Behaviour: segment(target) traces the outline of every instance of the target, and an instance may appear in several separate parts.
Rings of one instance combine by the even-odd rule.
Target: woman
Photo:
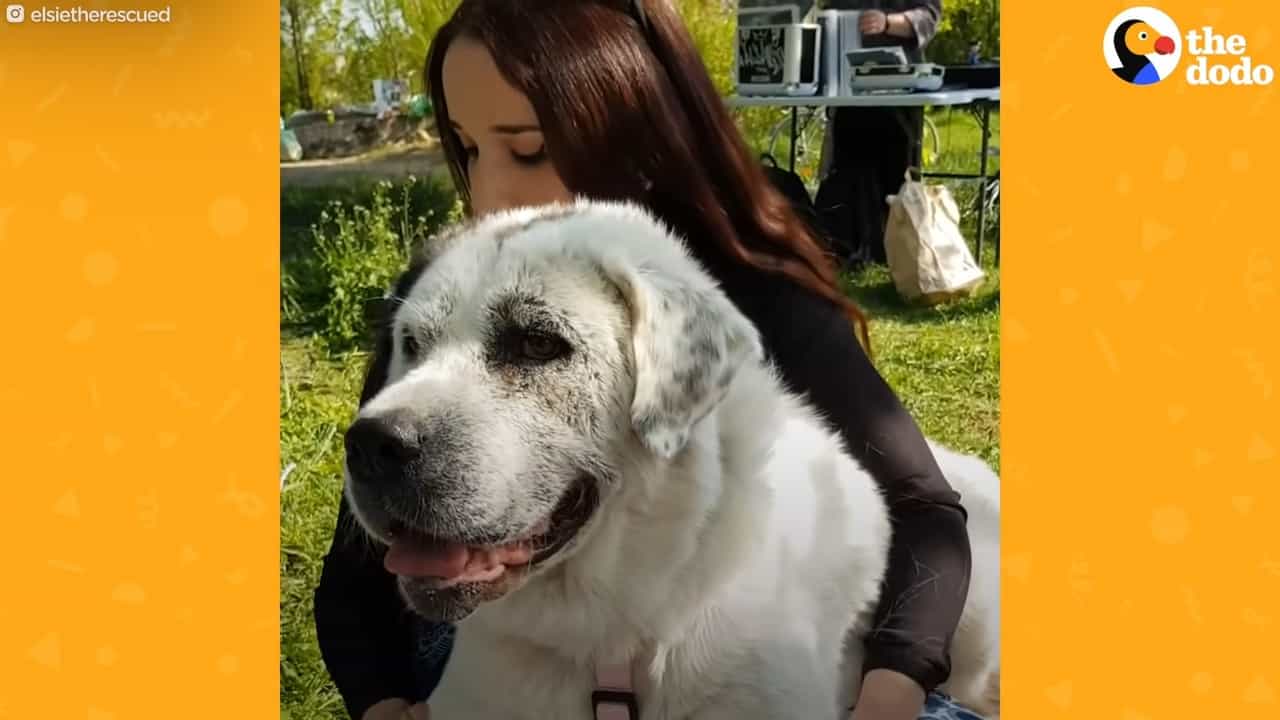
[[[444,148],[457,188],[471,214],[568,199],[575,194],[642,202],[692,241],[696,254],[760,331],[790,387],[811,396],[888,494],[896,532],[885,592],[869,651],[864,688],[853,717],[859,720],[916,720],[925,704],[926,693],[949,675],[948,647],[966,598],[970,559],[964,512],[941,474],[917,427],[868,360],[853,328],[866,332],[862,315],[841,293],[823,251],[783,197],[774,191],[737,131],[676,11],[664,0],[600,0],[545,0],[536,4],[501,0],[465,0],[433,42],[426,70]],[[449,628],[423,626],[408,614],[378,553],[369,551],[344,502],[315,601],[318,635],[325,662],[354,719],[404,718],[408,704],[425,700],[437,682],[449,653]],[[386,353],[375,353],[360,402],[368,401],[384,383]]]
[[[883,240],[888,214],[886,196],[899,192],[908,168],[920,168],[922,161],[923,110],[919,107],[844,107],[829,110],[829,129],[823,155],[834,176],[828,190],[823,190],[820,203],[833,232],[847,236],[834,238],[849,254],[845,260],[854,264],[862,262],[884,263],[886,258]],[[923,50],[935,35],[942,10],[942,0],[829,0],[824,6],[830,9],[861,10],[858,21],[863,47],[901,47],[909,63],[924,62]]]

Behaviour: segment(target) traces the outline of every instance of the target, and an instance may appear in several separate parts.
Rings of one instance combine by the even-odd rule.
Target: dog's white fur
[[[631,662],[644,719],[842,718],[857,696],[864,636],[879,598],[892,529],[885,504],[874,482],[804,399],[790,395],[764,360],[756,332],[671,234],[645,213],[628,205],[580,201],[570,207],[512,210],[469,225],[434,250],[448,271],[424,273],[406,299],[405,322],[444,289],[475,298],[515,278],[559,303],[582,309],[598,340],[622,339],[611,389],[595,401],[612,423],[581,443],[602,450],[617,479],[602,488],[601,505],[572,547],[512,592],[479,608],[460,623],[453,653],[430,704],[433,720],[504,718],[587,720],[596,662]],[[953,647],[953,673],[944,690],[978,708],[999,663],[999,479],[985,463],[934,444],[935,456],[968,512],[974,566],[968,599]],[[449,370],[438,362],[430,372],[396,361],[390,383],[364,412],[424,401],[420,384]],[[720,373],[726,383],[705,383],[683,403],[671,383],[692,373]],[[495,447],[493,478],[525,456]],[[537,441],[502,433],[500,421],[490,428],[503,448]],[[483,322],[483,315],[455,308],[455,330]],[[453,379],[453,385],[487,381],[477,375]],[[500,404],[485,403],[481,413],[505,413]],[[921,568],[921,586],[930,583],[929,568]]]

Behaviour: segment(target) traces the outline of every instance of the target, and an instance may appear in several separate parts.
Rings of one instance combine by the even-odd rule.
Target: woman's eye
[[[512,151],[512,155],[515,160],[521,164],[526,165],[535,165],[543,161],[546,156],[545,146],[530,154],[523,154],[518,152]]]

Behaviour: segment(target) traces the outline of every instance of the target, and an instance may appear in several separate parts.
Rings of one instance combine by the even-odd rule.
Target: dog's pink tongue
[[[391,545],[384,559],[384,566],[390,572],[397,575],[413,577],[431,577],[445,579],[453,579],[465,573],[472,552],[467,546],[453,543],[425,543],[404,539],[396,539]]]
[[[531,562],[533,551],[526,542],[488,548],[477,548],[455,543],[397,538],[390,546],[384,558],[384,566],[391,573],[402,576],[424,578],[436,578],[448,581],[463,580],[495,570],[499,565],[519,565]]]

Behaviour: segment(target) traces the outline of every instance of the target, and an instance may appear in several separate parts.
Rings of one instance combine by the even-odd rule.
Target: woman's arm
[[[864,11],[860,21],[861,31],[868,35],[886,35],[908,41],[904,44],[910,48],[925,48],[935,35],[941,15],[941,0],[925,0],[913,4],[904,10],[894,11],[874,9]]]
[[[394,578],[382,568],[380,559],[356,525],[344,497],[340,504],[333,542],[324,560],[321,578],[314,595],[314,613],[318,640],[323,660],[352,719],[361,720],[370,709],[382,701],[398,698],[411,699],[414,692],[412,669],[412,634],[405,608],[399,597]]]
[[[314,594],[314,610],[317,634],[323,660],[353,720],[377,720],[397,716],[402,701],[416,699],[414,667],[414,629],[410,614],[400,596],[394,576],[383,568],[381,555],[358,526],[344,494],[340,502],[334,538],[323,564],[322,576]],[[383,330],[378,335],[359,401],[362,407],[386,384],[392,337]],[[397,288],[397,297],[407,289]]]
[[[888,33],[911,41],[913,47],[924,48],[931,42],[936,33],[942,10],[942,0],[924,0],[914,6],[900,12],[892,12],[888,14]]]
[[[914,707],[915,714],[883,713],[871,716],[860,710],[857,717],[916,717],[926,693],[945,681],[950,672],[950,646],[967,596],[971,562],[966,513],[939,468],[918,426],[868,359],[843,313],[828,301],[790,283],[781,286],[765,280],[755,292],[754,304],[773,305],[756,320],[785,381],[794,390],[805,394],[843,436],[848,446],[885,492],[894,532],[884,589],[867,646],[863,695],[867,707]],[[909,677],[918,688],[900,681]]]

